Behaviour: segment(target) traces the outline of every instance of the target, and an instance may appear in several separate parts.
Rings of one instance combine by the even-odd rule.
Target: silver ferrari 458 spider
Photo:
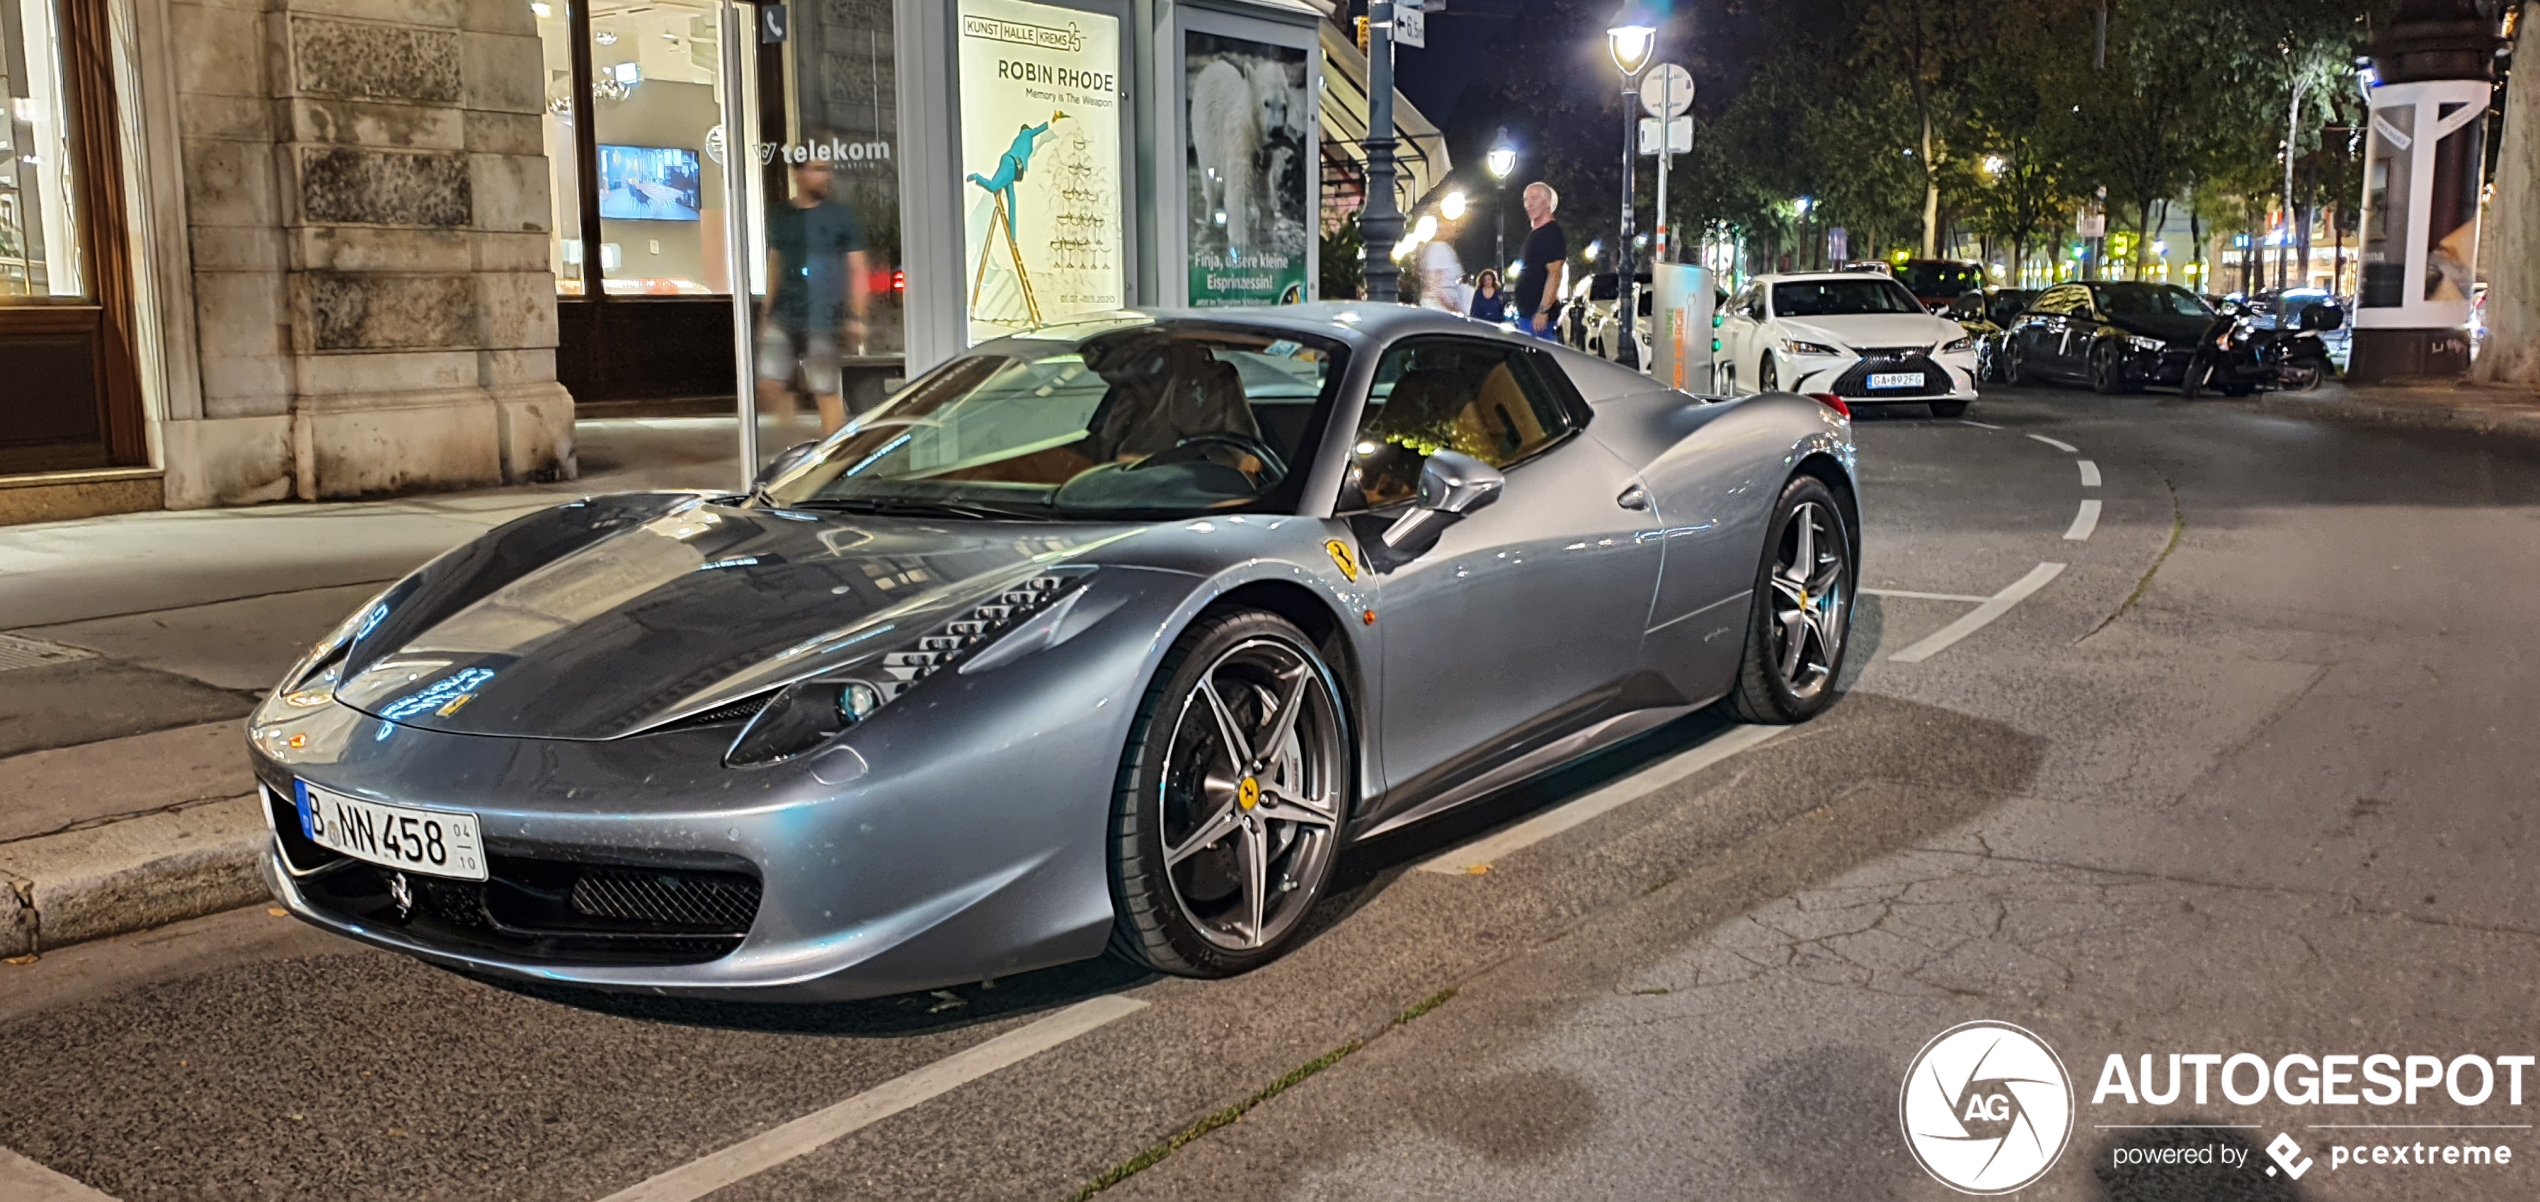
[[[834,436],[781,455],[749,492],[594,496],[519,519],[432,561],[363,606],[296,666],[251,719],[249,738],[272,826],[268,884],[295,915],[343,934],[467,971],[622,990],[785,1001],[858,998],[967,982],[1113,953],[1169,973],[1215,976],[1257,966],[1293,944],[1349,844],[1410,824],[1715,701],[1756,723],[1801,721],[1830,703],[1843,662],[1861,537],[1851,430],[1842,412],[1797,395],[1695,398],[1598,359],[1409,307],[1323,303],[1274,309],[1113,315],[994,340],[932,370]]]

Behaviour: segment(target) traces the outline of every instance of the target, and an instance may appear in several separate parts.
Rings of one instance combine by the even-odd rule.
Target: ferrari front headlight
[[[1090,569],[1076,568],[1043,573],[997,593],[895,651],[858,666],[812,676],[776,690],[753,715],[724,758],[727,766],[746,767],[780,762],[816,750],[864,720],[920,680],[980,653],[1001,637],[1055,606]],[[752,703],[745,701],[726,708],[745,709]]]

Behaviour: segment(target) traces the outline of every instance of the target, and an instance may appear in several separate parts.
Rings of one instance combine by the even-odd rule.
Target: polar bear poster
[[[1198,306],[1273,302],[1302,297],[1313,173],[1298,170],[1310,145],[1311,106],[1304,49],[1192,31],[1186,35],[1186,110],[1191,303]]]

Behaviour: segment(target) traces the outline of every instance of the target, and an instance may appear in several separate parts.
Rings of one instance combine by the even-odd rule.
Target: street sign
[[[2082,237],[2093,238],[2105,235],[2107,219],[2104,211],[2094,212],[2085,210],[2077,216],[2077,234]]]
[[[1394,0],[1393,40],[1399,46],[1425,49],[1425,16],[1422,0]]]
[[[1652,117],[1676,117],[1684,115],[1692,106],[1695,95],[1695,84],[1689,72],[1679,64],[1664,64],[1651,69],[1641,81],[1639,93],[1645,112]]]
[[[1678,116],[1667,123],[1667,150],[1673,154],[1690,153],[1693,147],[1694,128],[1692,116]],[[1644,157],[1656,157],[1659,153],[1659,122],[1656,118],[1644,117],[1639,120],[1639,154]]]

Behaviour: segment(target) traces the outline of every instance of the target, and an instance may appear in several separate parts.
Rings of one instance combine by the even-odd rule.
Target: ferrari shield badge
[[[1340,540],[1335,539],[1326,541],[1325,548],[1340,572],[1351,582],[1355,582],[1360,571],[1349,545]]]

